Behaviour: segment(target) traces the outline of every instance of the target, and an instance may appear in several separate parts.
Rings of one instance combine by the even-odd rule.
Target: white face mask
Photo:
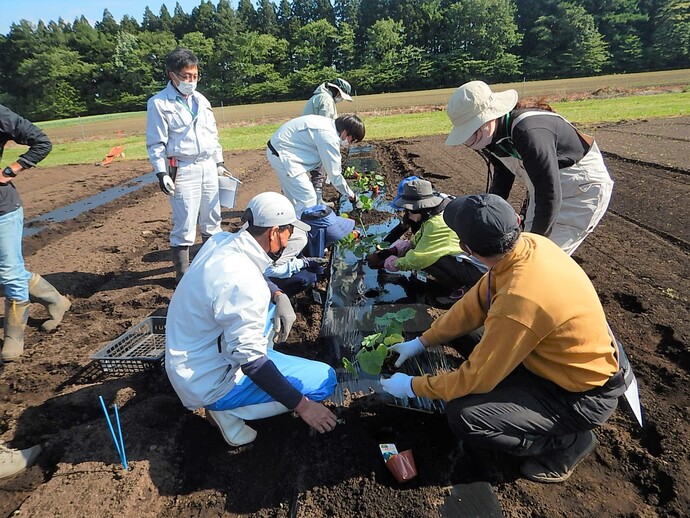
[[[195,90],[197,86],[197,82],[190,82],[180,81],[176,87],[182,95],[188,96],[192,94]]]
[[[492,136],[490,132],[487,124],[482,125],[472,137],[473,142],[467,147],[469,147],[474,150],[480,150],[484,148],[490,144],[492,140]]]
[[[345,139],[341,139],[340,142],[341,149],[342,148],[348,148],[350,145],[350,143],[347,137]]]
[[[334,102],[337,104],[342,102],[343,100],[343,98],[339,95],[334,98]]]

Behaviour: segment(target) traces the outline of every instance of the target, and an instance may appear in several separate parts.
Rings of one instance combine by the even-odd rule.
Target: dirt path
[[[93,353],[156,310],[165,308],[172,294],[172,272],[168,255],[169,205],[155,184],[24,240],[28,268],[40,273],[74,301],[73,309],[57,332],[48,336],[37,329],[46,315],[34,304],[27,332],[27,352],[19,362],[7,365],[0,381],[0,438],[18,448],[41,442],[46,447],[36,467],[0,484],[0,516],[11,515],[17,507],[25,517],[176,516],[438,516],[448,486],[458,482],[489,481],[498,496],[506,516],[684,516],[690,508],[690,323],[688,319],[690,284],[690,218],[687,207],[690,184],[690,168],[684,160],[690,134],[688,117],[650,123],[629,123],[595,128],[616,184],[612,204],[604,220],[574,256],[594,281],[612,325],[627,349],[637,373],[648,420],[646,430],[637,430],[628,414],[620,411],[597,434],[601,445],[566,484],[543,486],[522,480],[514,458],[461,455],[443,417],[385,407],[366,397],[339,410],[340,424],[333,433],[313,437],[300,420],[288,415],[256,423],[259,436],[252,446],[229,450],[201,415],[184,410],[162,373],[144,373],[104,381],[84,369]],[[441,137],[375,143],[390,188],[405,174],[428,177],[441,191],[456,194],[484,191],[486,166],[475,154],[463,148],[446,148]],[[27,219],[147,173],[151,167],[144,161],[115,161],[110,167],[77,166],[29,171],[16,182],[24,200]],[[228,154],[225,159],[244,182],[238,196],[238,209],[259,191],[279,189],[262,151]],[[403,487],[396,484],[379,459],[378,442],[392,442],[414,451],[420,477]],[[296,301],[300,316],[291,338],[291,351],[313,357],[318,349],[319,307],[303,297]],[[122,472],[98,403],[98,395],[119,405],[131,471]],[[237,227],[239,210],[223,213],[227,228]]]

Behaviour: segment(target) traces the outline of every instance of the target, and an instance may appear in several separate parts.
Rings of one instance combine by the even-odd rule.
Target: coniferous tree
[[[269,34],[273,36],[278,36],[280,32],[278,21],[277,10],[275,4],[269,0],[260,0],[257,10],[257,26],[260,33]]]

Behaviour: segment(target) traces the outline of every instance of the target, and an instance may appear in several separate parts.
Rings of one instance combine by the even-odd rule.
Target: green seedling
[[[371,177],[367,175],[361,175],[354,181],[354,186],[358,192],[365,192],[370,190],[371,182]]]
[[[360,174],[356,169],[354,166],[347,166],[343,171],[343,175],[345,179],[355,179],[359,178]]]
[[[340,247],[353,253],[357,258],[363,258],[375,248],[378,236],[366,236],[368,235],[360,236],[354,234],[356,233],[351,233],[339,242]]]
[[[405,341],[402,334],[404,322],[415,316],[416,311],[411,308],[407,308],[394,313],[387,313],[375,319],[375,325],[383,330],[364,337],[361,343],[361,348],[356,354],[353,362],[343,357],[343,365],[347,372],[358,379],[360,369],[367,374],[374,375],[380,374],[386,360],[390,355],[390,346]]]
[[[359,204],[357,205],[361,204],[360,210],[365,211],[373,210],[372,209],[374,205],[374,201],[372,198],[362,194],[362,195],[359,196]]]

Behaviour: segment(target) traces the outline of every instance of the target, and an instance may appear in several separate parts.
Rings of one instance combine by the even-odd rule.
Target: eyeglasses
[[[195,74],[182,74],[182,75],[175,72],[172,73],[179,79],[183,81],[191,82],[198,81],[200,77],[199,73]]]
[[[288,224],[286,225],[282,225],[278,227],[279,232],[284,232],[285,230],[289,230],[289,233],[291,236],[294,230],[294,225],[292,224]]]

